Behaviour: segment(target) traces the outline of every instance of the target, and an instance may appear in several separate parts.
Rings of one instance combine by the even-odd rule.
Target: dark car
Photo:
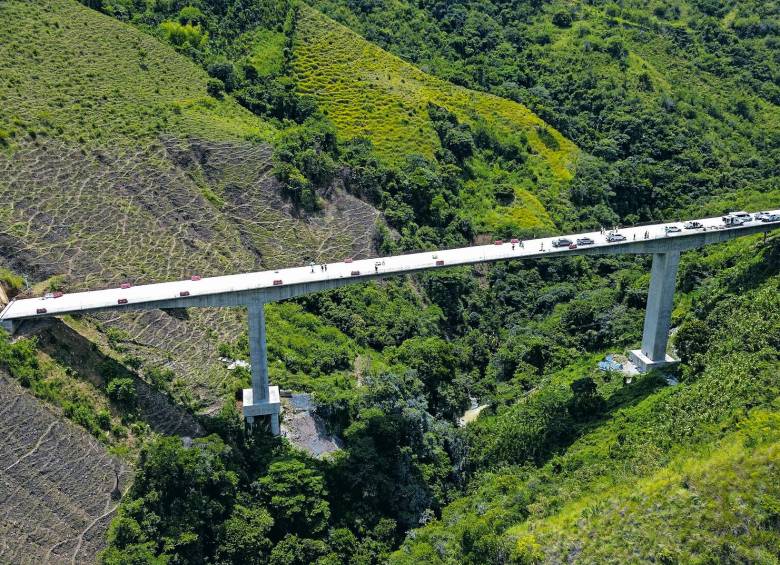
[[[578,238],[576,241],[577,245],[591,245],[595,243],[591,238],[587,237],[582,237],[584,238]]]
[[[553,247],[567,247],[571,245],[572,241],[566,238],[561,238],[557,239],[552,242]]]

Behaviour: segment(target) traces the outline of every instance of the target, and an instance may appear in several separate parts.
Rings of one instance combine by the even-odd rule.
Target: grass
[[[4,2],[0,7],[0,20],[14,24],[0,27],[0,125],[6,144],[43,137],[53,137],[91,146],[120,143],[125,145],[153,138],[163,133],[200,136],[217,140],[252,137],[268,139],[273,135],[273,127],[243,109],[232,99],[215,100],[206,94],[207,75],[203,69],[150,36],[87,8],[73,0],[55,0],[46,3]]]
[[[675,459],[667,466],[652,475],[598,497],[586,497],[568,505],[554,517],[529,521],[508,531],[506,535],[515,540],[515,549],[522,557],[560,561],[575,552],[579,562],[621,562],[659,560],[666,562],[742,561],[771,563],[780,549],[780,535],[775,527],[780,510],[780,482],[776,479],[780,468],[780,414],[776,411],[754,410],[740,428],[716,444]]]
[[[399,155],[418,153],[430,156],[440,143],[427,115],[427,103],[431,102],[449,109],[465,122],[474,123],[477,117],[485,120],[500,133],[524,132],[541,168],[547,168],[555,178],[570,179],[577,148],[523,105],[502,98],[462,88],[427,74],[365,40],[358,35],[306,5],[301,4],[294,43],[294,65],[301,92],[315,96],[345,137],[366,136],[372,139],[380,153],[390,160]],[[545,143],[540,132],[548,131],[556,143]]]
[[[247,60],[256,70],[259,76],[266,76],[279,73],[282,69],[284,61],[283,51],[285,40],[285,34],[273,30],[258,28],[241,36],[236,43],[236,47],[247,54]]]
[[[380,156],[390,163],[398,163],[411,153],[432,157],[441,144],[427,113],[429,102],[447,108],[463,123],[486,126],[499,140],[519,135],[526,137],[530,154],[526,164],[515,167],[490,166],[477,157],[470,164],[475,178],[466,185],[463,207],[464,215],[471,219],[479,231],[494,232],[507,226],[518,228],[548,227],[553,224],[546,207],[555,208],[562,190],[573,176],[574,162],[578,153],[576,146],[522,105],[499,97],[462,88],[427,74],[376,46],[310,7],[300,5],[295,33],[293,67],[300,93],[313,96],[344,139],[360,136],[370,138]],[[516,201],[503,206],[498,204],[493,193],[498,180],[512,184]]]

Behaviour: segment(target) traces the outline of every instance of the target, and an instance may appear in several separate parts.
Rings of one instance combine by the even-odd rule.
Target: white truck
[[[743,225],[745,222],[745,218],[738,213],[731,213],[722,217],[723,222],[726,227],[735,227]]]

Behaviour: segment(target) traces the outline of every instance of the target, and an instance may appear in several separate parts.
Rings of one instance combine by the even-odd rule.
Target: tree
[[[248,507],[239,504],[235,506],[229,519],[224,522],[220,531],[216,559],[217,563],[244,565],[261,565],[268,562],[273,543],[269,537],[270,532],[274,523],[273,519],[267,510],[258,506]]]
[[[213,78],[221,80],[224,86],[226,92],[232,92],[236,87],[238,83],[237,73],[232,63],[226,60],[218,60],[208,65],[207,72]]]
[[[302,535],[315,535],[324,531],[327,527],[330,516],[330,509],[326,499],[327,493],[322,476],[300,460],[292,458],[284,458],[272,462],[266,475],[257,480],[254,485],[257,496],[267,507],[274,519],[273,533],[278,537],[286,533]]]
[[[221,80],[214,78],[208,78],[207,83],[206,90],[209,95],[215,98],[220,99],[222,98],[225,90],[225,85]]]
[[[570,27],[572,23],[572,18],[571,14],[567,11],[558,11],[553,15],[552,20],[553,24],[559,27],[566,28]]]
[[[110,399],[118,403],[128,406],[134,405],[137,396],[135,384],[132,378],[125,377],[111,379],[106,387],[106,392]]]
[[[284,539],[275,546],[271,555],[271,563],[274,565],[310,565],[316,562],[327,553],[328,547],[323,541],[319,540],[299,537],[295,535],[287,535]]]

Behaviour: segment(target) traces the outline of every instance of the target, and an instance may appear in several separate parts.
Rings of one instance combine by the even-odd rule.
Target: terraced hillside
[[[302,219],[282,196],[270,168],[274,127],[243,109],[230,97],[213,98],[206,90],[208,75],[193,62],[148,35],[70,0],[40,3],[13,1],[0,6],[0,266],[25,275],[38,293],[53,287],[69,290],[188,277],[192,274],[212,275],[369,253],[379,212],[334,186],[318,215]],[[99,443],[48,411],[2,376],[0,396],[6,431],[1,444],[0,562],[93,562],[115,506],[116,463]],[[236,340],[245,329],[244,311],[150,312],[99,316],[65,325],[21,329],[37,337],[40,355],[56,360],[57,376],[39,384],[65,394],[90,387],[93,392],[105,388],[104,366],[108,355],[149,380],[150,371],[165,368],[173,378],[164,386],[178,400],[197,410],[215,409],[236,388],[236,378],[218,359],[217,344]],[[152,385],[136,380],[138,417],[156,432],[201,435],[202,429],[182,407],[174,407]],[[109,410],[107,399],[101,399],[100,410]],[[121,487],[127,472],[119,465]]]
[[[373,44],[309,6],[303,4],[299,7],[294,36],[293,66],[299,92],[314,97],[345,139],[360,136],[371,139],[379,154],[390,162],[397,161],[410,153],[432,157],[441,144],[428,113],[428,104],[432,103],[453,112],[462,123],[487,126],[503,139],[520,136],[526,138],[531,153],[527,163],[517,171],[503,171],[494,164],[474,163],[472,167],[475,182],[466,186],[463,207],[481,229],[492,230],[509,220],[517,226],[552,225],[545,206],[553,206],[563,187],[572,178],[578,151],[575,145],[521,104],[499,97],[462,88],[427,74]],[[508,206],[499,206],[483,186],[495,182],[494,176],[510,176],[515,190],[515,204]]]
[[[377,211],[336,189],[320,215],[304,219],[295,216],[271,174],[271,148],[263,141],[272,138],[275,128],[246,111],[228,97],[218,100],[206,94],[207,75],[198,66],[144,34],[69,0],[58,0],[44,4],[11,1],[0,6],[0,21],[15,23],[0,26],[0,59],[2,63],[0,124],[5,148],[0,155],[0,263],[28,275],[33,282],[56,277],[54,284],[70,289],[186,277],[195,273],[210,275],[367,253],[371,245]],[[127,332],[125,352],[184,375],[196,401],[209,406],[221,396],[228,374],[216,358],[216,340],[236,336],[243,327],[241,313],[194,312],[184,318],[158,312],[100,317],[105,326],[115,326]]]
[[[0,430],[0,561],[7,563],[85,563],[94,561],[98,551],[105,546],[105,532],[129,479],[128,471],[122,462],[106,453],[103,446],[81,429],[62,420],[60,416],[51,412],[4,373],[0,373]]]

